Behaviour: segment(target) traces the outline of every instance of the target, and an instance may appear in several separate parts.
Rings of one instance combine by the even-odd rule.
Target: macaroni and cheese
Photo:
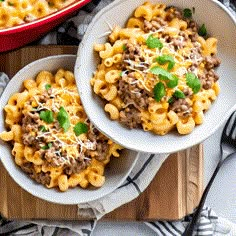
[[[89,184],[96,187],[101,187],[105,182],[104,169],[107,163],[109,163],[111,156],[119,157],[119,151],[123,148],[119,145],[114,143],[97,130],[89,121],[82,106],[76,87],[73,73],[60,68],[55,75],[48,71],[41,71],[37,76],[35,80],[29,78],[22,83],[24,87],[23,91],[12,95],[4,109],[6,114],[5,121],[8,131],[3,131],[0,135],[0,139],[11,142],[13,146],[12,153],[15,159],[16,164],[20,166],[30,177],[49,188],[58,186],[61,191],[65,191],[70,187],[80,186],[83,188],[87,188]]]
[[[94,49],[99,55],[101,61],[91,80],[91,84],[94,92],[106,101],[104,109],[108,112],[112,120],[116,120],[130,128],[141,128],[146,131],[151,131],[159,135],[164,135],[174,128],[181,134],[188,134],[194,129],[195,125],[201,124],[204,120],[204,111],[208,110],[211,104],[216,98],[219,92],[218,77],[215,71],[215,67],[219,66],[220,62],[216,55],[217,51],[217,39],[213,37],[207,37],[207,29],[204,23],[200,27],[193,19],[194,9],[185,9],[181,11],[175,7],[168,7],[163,4],[153,4],[147,2],[135,9],[133,16],[129,18],[125,28],[115,26],[110,34],[106,43],[102,44],[95,43]]]
[[[50,14],[70,4],[76,0],[20,0],[1,0],[0,3],[0,29],[11,27],[24,23],[32,21]]]

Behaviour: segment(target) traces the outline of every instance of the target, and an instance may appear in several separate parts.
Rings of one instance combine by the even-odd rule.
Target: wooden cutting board
[[[108,220],[137,221],[147,221],[160,219],[171,220],[179,219],[192,212],[197,205],[201,196],[203,189],[203,152],[202,145],[198,145],[186,150],[170,155],[164,163],[154,179],[145,191],[137,198],[106,215],[103,219]],[[8,219],[39,219],[70,220],[81,219],[78,215],[78,209],[76,205],[69,206],[54,204],[44,201],[33,196],[21,188],[14,182],[0,163],[0,213]],[[34,60],[51,55],[62,54],[76,54],[78,47],[70,46],[36,46],[32,47],[27,47],[8,53],[0,54],[0,70],[6,73],[11,77],[21,68]]]

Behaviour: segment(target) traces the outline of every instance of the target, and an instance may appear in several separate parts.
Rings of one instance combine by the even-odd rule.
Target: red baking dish
[[[79,0],[51,14],[39,19],[34,21],[9,28],[3,29],[0,30],[0,52],[11,50],[22,46],[27,44],[37,39],[49,31],[54,27],[66,20],[70,16],[78,9],[86,4],[92,0]]]

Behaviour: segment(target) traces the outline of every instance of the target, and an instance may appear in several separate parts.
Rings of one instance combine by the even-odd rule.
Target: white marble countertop
[[[224,217],[236,223],[236,169],[236,158],[225,163],[215,180],[212,186],[207,198],[206,205],[211,207],[219,216]],[[119,236],[142,235],[148,236],[151,235],[155,235],[154,232],[143,223],[139,222],[98,222],[98,223],[92,236],[100,236],[104,235],[109,236]],[[215,134],[209,138],[204,142],[204,185],[207,184],[217,164],[219,158],[220,152],[220,141],[221,133],[223,128],[222,126]]]

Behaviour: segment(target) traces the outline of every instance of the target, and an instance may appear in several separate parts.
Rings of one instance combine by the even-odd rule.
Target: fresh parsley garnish
[[[127,47],[124,43],[122,46],[123,51],[126,51]]]
[[[158,75],[159,79],[163,80],[167,80],[167,86],[170,88],[175,88],[173,87],[177,86],[178,82],[178,77],[172,74],[161,67],[157,66],[155,66],[150,69],[150,72],[156,75]]]
[[[199,35],[204,37],[205,36],[207,35],[207,30],[205,24],[201,24],[203,25],[199,28],[198,33]]]
[[[10,6],[14,6],[14,3],[10,2],[8,2],[9,7]]]
[[[65,107],[60,107],[58,115],[57,114],[57,119],[60,125],[64,130],[64,132],[67,132],[70,127],[70,123],[69,116],[67,112],[64,108]]]
[[[180,90],[176,90],[173,95],[173,97],[178,98],[185,98],[185,94],[181,91]]]
[[[163,43],[158,39],[159,38],[153,37],[153,35],[149,35],[149,36],[146,41],[146,43],[148,47],[149,48],[151,49],[156,48],[161,49],[163,47]]]
[[[88,132],[88,128],[86,124],[82,122],[78,122],[74,127],[74,129],[73,129],[76,136],[79,136],[80,134],[87,133]]]
[[[184,18],[191,18],[192,17],[192,13],[191,9],[187,8],[186,8],[183,10],[183,14]]]
[[[167,87],[169,88],[173,88],[177,86],[178,84],[178,80],[179,80],[177,76],[176,75],[172,75],[172,80],[169,80],[167,83]]]
[[[157,66],[155,66],[151,68],[150,71],[152,73],[156,75],[161,76],[161,79],[166,80],[164,79],[173,80],[173,78],[172,74],[167,71],[161,67]]]
[[[40,114],[40,119],[41,119],[47,123],[52,123],[54,121],[53,112],[49,110],[45,110],[47,111],[41,111]]]
[[[52,87],[51,86],[50,84],[46,84],[45,87],[46,90],[48,90]]]
[[[187,73],[186,76],[186,84],[192,89],[194,94],[196,94],[201,88],[201,84],[199,79],[195,74],[191,73]]]
[[[6,0],[0,0],[0,2],[4,2]]]
[[[174,59],[171,55],[163,54],[163,55],[156,58],[156,61],[161,65],[167,64],[168,62],[168,65],[167,69],[170,70],[174,67],[175,63]]]
[[[46,144],[46,145],[41,147],[41,149],[46,150],[51,148],[52,147],[52,143],[50,143]]]
[[[168,101],[169,104],[172,104],[173,103],[175,99],[172,97],[170,97]]]
[[[42,125],[42,126],[39,127],[39,131],[44,132],[48,131],[47,130],[46,127]]]
[[[166,92],[165,91],[165,87],[163,83],[162,82],[158,82],[155,86],[153,90],[154,94],[154,97],[157,102],[161,101],[162,97],[165,96]]]

